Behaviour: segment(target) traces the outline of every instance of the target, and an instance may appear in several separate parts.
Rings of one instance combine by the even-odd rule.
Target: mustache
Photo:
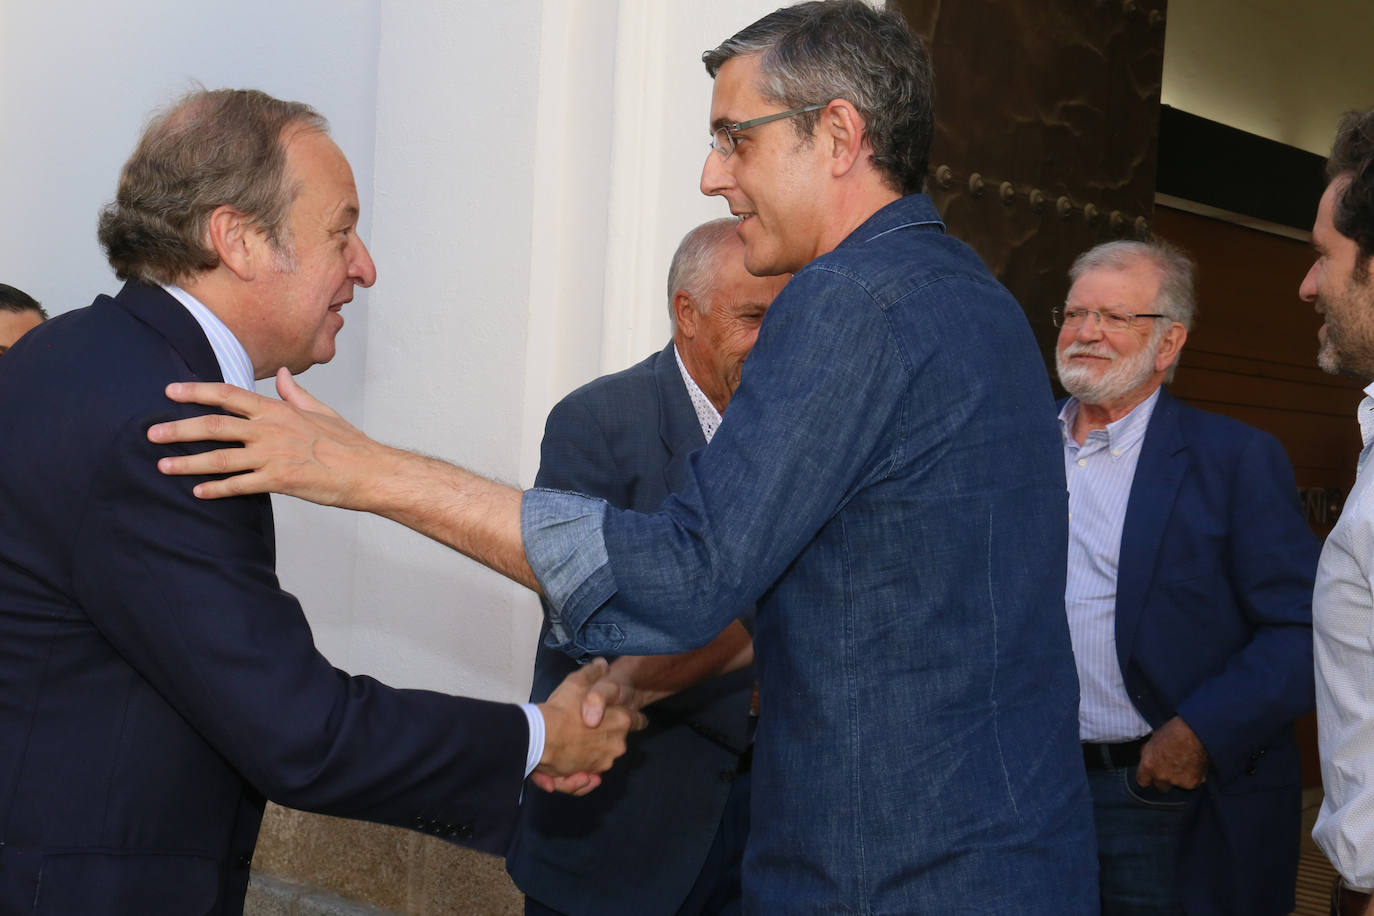
[[[1105,345],[1077,342],[1072,343],[1062,351],[1062,357],[1067,358],[1078,356],[1084,356],[1114,360],[1118,357],[1117,353]]]

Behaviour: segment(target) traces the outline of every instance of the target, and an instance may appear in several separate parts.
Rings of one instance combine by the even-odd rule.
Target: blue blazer
[[[1144,719],[1157,728],[1177,713],[1193,728],[1211,756],[1208,777],[1189,802],[1179,873],[1180,892],[1188,914],[1287,914],[1293,907],[1298,851],[1301,781],[1293,721],[1314,706],[1310,600],[1319,548],[1300,511],[1292,469],[1282,446],[1273,437],[1236,420],[1186,406],[1162,390],[1143,443],[1128,502],[1121,542],[1116,609],[1117,652],[1127,691]]]
[[[739,755],[744,749],[754,674],[749,668],[708,681],[648,708],[650,727],[630,736],[629,749],[595,792],[581,798],[527,792],[507,865],[512,878],[525,894],[570,916],[638,916],[676,912],[695,882],[720,823]],[[683,483],[687,456],[706,443],[670,345],[627,370],[594,380],[561,400],[548,416],[536,486],[575,491],[606,499],[612,506],[650,512]],[[577,664],[566,655],[546,647],[541,632],[531,699],[541,701]]]
[[[527,724],[517,707],[394,688],[334,669],[316,650],[300,606],[276,581],[271,506],[266,495],[201,502],[190,493],[196,479],[163,476],[154,462],[175,449],[148,443],[145,430],[155,422],[204,413],[204,408],[172,404],[161,392],[170,380],[221,380],[217,362],[200,327],[182,306],[161,289],[130,282],[118,295],[45,323],[0,359],[0,690],[0,913],[235,914],[241,912],[264,799],[306,810],[414,827],[495,852],[503,851],[514,822],[527,746]]]

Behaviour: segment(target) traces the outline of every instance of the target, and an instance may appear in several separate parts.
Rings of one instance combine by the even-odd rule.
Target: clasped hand
[[[598,658],[571,673],[540,707],[545,723],[545,748],[539,764],[531,775],[531,781],[542,790],[584,795],[600,785],[600,773],[609,769],[614,760],[625,752],[627,732],[644,728],[648,721],[641,712],[626,705],[620,698],[620,690],[608,675],[611,668],[605,660]]]

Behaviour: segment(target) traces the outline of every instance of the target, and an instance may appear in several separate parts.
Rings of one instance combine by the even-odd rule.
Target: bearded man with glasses
[[[1069,496],[1069,553],[1066,605],[1081,689],[1079,727],[1096,819],[1103,914],[1287,914],[1294,906],[1301,784],[1293,721],[1313,706],[1311,599],[1316,562],[1316,543],[1297,507],[1293,474],[1282,446],[1269,435],[1235,420],[1185,406],[1165,392],[1194,316],[1193,265],[1186,255],[1163,243],[1120,241],[1096,246],[1074,261],[1067,303],[1052,314],[1059,333],[1056,359],[1059,378],[1069,396],[1059,412]]]

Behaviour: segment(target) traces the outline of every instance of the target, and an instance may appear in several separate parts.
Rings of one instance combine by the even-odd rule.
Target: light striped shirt
[[[1072,434],[1079,402],[1071,397],[1059,412],[1069,497],[1069,544],[1065,601],[1081,694],[1079,716],[1081,742],[1117,743],[1145,736],[1151,729],[1129,700],[1118,660],[1115,637],[1116,590],[1122,532],[1130,491],[1144,436],[1158,398],[1158,389],[1121,419],[1090,433],[1080,447]]]
[[[1366,890],[1374,888],[1374,734],[1374,491],[1371,487],[1370,457],[1374,449],[1374,383],[1357,409],[1363,447],[1358,460],[1356,481],[1322,550],[1314,588],[1313,617],[1317,728],[1324,797],[1312,834],[1315,841],[1349,885]]]
[[[220,368],[223,380],[230,384],[252,391],[254,387],[254,372],[250,358],[241,344],[234,335],[213,312],[192,295],[176,285],[164,285],[163,289],[184,306],[201,327],[210,344]]]

